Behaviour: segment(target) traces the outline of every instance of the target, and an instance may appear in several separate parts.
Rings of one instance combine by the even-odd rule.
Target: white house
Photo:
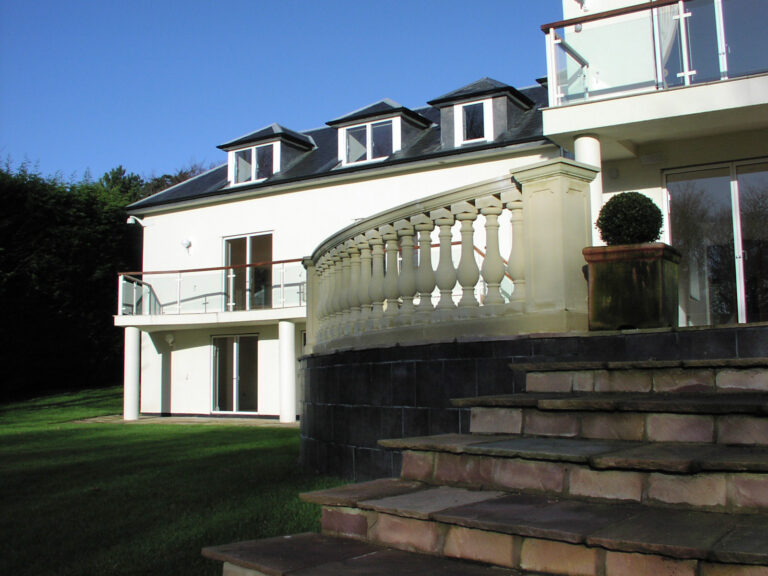
[[[327,123],[326,127],[299,133],[275,124],[218,146],[227,153],[228,163],[130,206],[131,219],[144,227],[143,272],[120,276],[120,309],[114,323],[126,329],[125,417],[136,418],[139,413],[279,416],[284,421],[295,420],[302,402],[296,391],[296,359],[304,350],[306,322],[306,274],[301,261],[316,245],[342,227],[393,206],[502,175],[523,166],[560,156],[561,150],[542,136],[540,108],[546,103],[546,90],[541,86],[519,89],[485,78],[431,101],[427,107],[411,110],[385,99]]]
[[[386,99],[327,123],[328,127],[297,133],[275,124],[219,146],[228,154],[228,163],[129,207],[144,226],[144,273],[121,278],[120,311],[114,323],[126,329],[126,418],[139,413],[254,414],[293,419],[302,405],[296,390],[296,358],[302,354],[307,330],[311,348],[328,351],[361,344],[436,340],[504,331],[585,331],[586,288],[579,282],[582,246],[601,242],[592,226],[603,202],[616,192],[641,191],[660,205],[666,219],[662,239],[680,249],[680,326],[768,322],[768,64],[762,27],[768,14],[765,0],[562,0],[565,20],[541,26],[547,38],[548,74],[542,85],[519,90],[486,78],[430,101],[428,106],[412,111]],[[300,259],[312,254],[305,263],[315,287],[310,305],[319,324],[307,327],[306,273]],[[555,170],[571,179],[556,203],[547,182]],[[449,294],[460,287],[465,306],[440,306],[437,292]],[[439,230],[441,234],[440,263],[428,264]],[[580,181],[589,187],[585,202],[576,199]],[[419,242],[421,259],[411,259],[409,247]],[[515,288],[498,290],[505,275]],[[493,328],[493,316],[504,316],[506,323]],[[461,237],[461,255],[450,244]],[[500,224],[499,215],[507,209],[511,217]]]

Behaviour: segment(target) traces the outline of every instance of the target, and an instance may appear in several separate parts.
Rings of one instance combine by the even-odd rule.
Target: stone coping
[[[429,574],[439,574],[445,576],[526,576],[531,573],[513,569],[494,567],[478,563],[403,551],[345,538],[332,537],[313,533],[295,535],[241,542],[220,546],[203,548],[202,553],[204,557],[236,566],[251,571],[252,575],[285,576],[366,576],[423,576]],[[537,576],[548,576],[537,572]]]
[[[458,488],[441,487],[424,489],[400,495],[360,501],[356,507],[376,514],[424,520],[490,532],[578,544],[623,552],[635,552],[681,558],[748,564],[768,565],[768,518],[764,515],[734,514],[643,506],[636,503],[617,503],[595,502],[543,495],[511,493],[500,496],[498,492],[475,491]]]
[[[717,444],[635,442],[614,440],[593,440],[574,438],[564,438],[450,434],[446,435],[385,440],[379,442],[382,446],[390,449],[443,452],[503,458],[516,458],[584,464],[596,469],[642,470],[674,473],[723,472],[768,472],[768,446],[740,446]]]
[[[454,399],[451,403],[457,407],[495,407],[534,408],[547,411],[643,412],[697,414],[743,414],[764,415],[768,414],[768,393],[762,392],[757,393],[738,390],[731,391],[724,390],[717,392],[693,392],[678,394],[658,392],[654,393],[609,392],[555,393],[526,393]]]

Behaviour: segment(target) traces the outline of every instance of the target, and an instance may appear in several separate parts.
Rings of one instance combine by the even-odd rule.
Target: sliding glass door
[[[270,308],[272,304],[272,234],[260,234],[251,236],[238,237],[225,240],[225,266],[230,267],[226,272],[225,281],[225,292],[228,311],[237,311]]]
[[[214,411],[221,412],[258,412],[258,335],[238,335],[214,337],[212,341],[213,349],[213,403]]]
[[[666,185],[669,196],[671,244],[683,253],[680,265],[680,292],[681,324],[693,326],[768,321],[768,162],[748,162],[696,169],[667,174]]]

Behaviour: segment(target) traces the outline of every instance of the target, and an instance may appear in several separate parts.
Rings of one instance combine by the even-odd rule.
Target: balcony
[[[643,4],[542,26],[548,37],[550,106],[559,106],[583,101],[725,80],[768,72],[768,56],[765,52],[762,25],[766,8],[762,0],[658,0],[651,5]]]
[[[764,49],[762,23],[768,15],[768,6],[761,0],[658,0],[653,2],[544,25],[542,29],[547,34],[549,107],[544,113],[544,133],[558,143],[569,149],[575,136],[589,133],[599,137],[603,145],[603,161],[635,157],[642,146],[671,139],[696,139],[768,128],[768,54]]]
[[[288,317],[303,317],[306,303],[306,272],[300,259],[291,260],[260,262],[246,265],[179,270],[132,272],[120,273],[118,281],[118,309],[115,323],[119,326],[142,325],[156,325],[161,326],[217,323],[223,325]]]
[[[588,213],[589,184],[596,174],[594,169],[566,159],[556,159],[515,171],[515,173],[429,197],[377,214],[340,231],[321,244],[306,262],[308,269],[308,345],[314,353],[326,353],[345,349],[541,332],[563,332],[586,329],[586,283],[582,271],[584,261],[580,249],[589,244]]]

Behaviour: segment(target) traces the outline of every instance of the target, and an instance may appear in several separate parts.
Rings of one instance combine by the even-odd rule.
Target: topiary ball
[[[650,198],[638,192],[628,192],[615,195],[600,210],[596,225],[604,242],[609,245],[618,245],[654,242],[659,239],[663,220],[662,212]]]

